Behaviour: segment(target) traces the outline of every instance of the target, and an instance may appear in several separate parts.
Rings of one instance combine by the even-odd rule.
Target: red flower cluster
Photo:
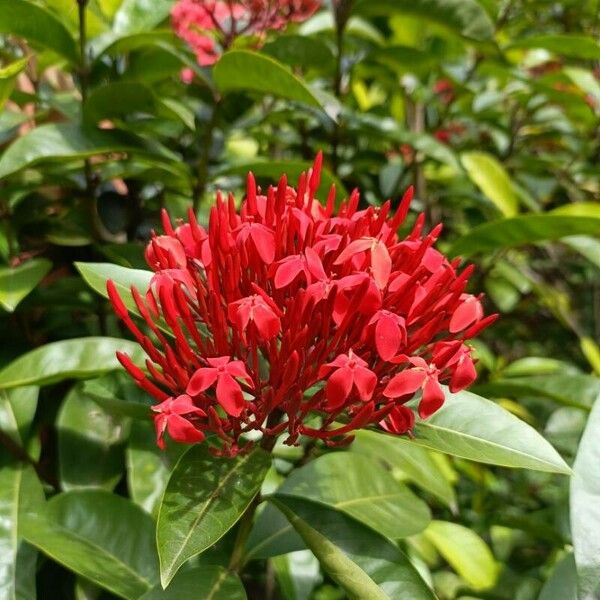
[[[224,454],[234,454],[240,450],[240,436],[255,429],[271,437],[287,431],[287,444],[294,444],[302,434],[336,443],[349,442],[352,430],[374,424],[399,435],[412,429],[415,416],[406,404],[419,390],[418,413],[425,419],[445,402],[441,383],[447,383],[452,391],[462,390],[477,377],[468,346],[463,343],[493,321],[495,316],[484,318],[480,299],[464,292],[472,267],[458,273],[459,258],[450,262],[432,247],[442,227],[423,234],[424,217],[420,215],[407,238],[400,239],[396,232],[407,214],[413,191],[409,190],[392,216],[389,200],[379,208],[358,209],[359,195],[356,189],[337,211],[333,186],[323,207],[314,196],[320,183],[321,158],[319,154],[312,170],[300,177],[297,189],[288,186],[285,176],[263,196],[249,173],[246,197],[238,211],[232,196],[225,200],[218,194],[206,231],[189,211],[189,222],[174,227],[163,212],[164,235],[155,235],[147,247],[146,259],[155,273],[145,298],[132,288],[133,299],[155,342],[134,323],[111,281],[107,288],[116,313],[126,323],[148,355],[145,373],[122,353],[118,358],[137,383],[160,402],[154,408],[158,442],[162,447],[164,432],[179,442],[199,442],[210,432]]]
[[[199,64],[205,66],[216,62],[223,50],[229,48],[237,37],[250,34],[261,36],[268,30],[280,30],[285,28],[289,22],[301,22],[312,16],[320,6],[320,0],[179,0],[172,9],[172,24],[177,36],[184,40],[194,50]]]

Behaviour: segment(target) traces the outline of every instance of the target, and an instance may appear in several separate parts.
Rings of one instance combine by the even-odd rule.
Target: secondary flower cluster
[[[407,192],[393,215],[390,203],[359,210],[358,190],[337,207],[334,186],[323,206],[315,196],[320,183],[321,155],[308,173],[300,176],[296,189],[289,187],[285,176],[263,195],[249,173],[246,196],[238,212],[233,196],[217,196],[206,231],[189,211],[189,222],[174,227],[163,212],[164,235],[154,235],[146,250],[146,260],[155,273],[145,297],[132,288],[133,299],[153,340],[134,323],[111,281],[107,287],[113,306],[148,355],[144,372],[122,353],[118,358],[137,383],[159,402],[154,408],[158,442],[162,447],[165,430],[176,442],[201,442],[209,432],[217,453],[234,454],[240,450],[242,434],[256,429],[271,437],[287,431],[287,444],[294,444],[300,435],[321,438],[332,444],[348,442],[352,431],[372,424],[399,435],[412,429],[416,415],[405,404],[419,392],[418,413],[425,419],[441,407],[445,398],[440,383],[447,383],[453,392],[472,384],[477,374],[465,340],[477,334],[496,317],[484,318],[480,298],[464,292],[472,267],[458,271],[459,259],[449,261],[432,246],[442,229],[439,225],[426,235],[423,231],[424,217],[420,214],[407,238],[398,238],[397,231],[408,212],[412,191]]]
[[[242,35],[263,36],[266,31],[284,29],[289,22],[301,22],[312,16],[320,6],[320,0],[179,0],[172,9],[172,24],[177,36],[184,40],[195,53],[199,64],[204,66],[213,64],[219,57],[223,50],[229,48],[235,39]]]

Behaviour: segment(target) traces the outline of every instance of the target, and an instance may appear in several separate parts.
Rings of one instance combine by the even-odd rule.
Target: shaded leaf
[[[302,550],[277,557],[272,560],[273,567],[283,596],[285,600],[309,600],[314,589],[322,580],[319,564],[312,552],[308,550]]]
[[[541,591],[538,600],[577,600],[577,573],[573,554],[567,554],[561,561],[556,564],[553,571]]]
[[[17,267],[9,268],[0,268],[0,304],[7,312],[13,312],[21,301],[30,293],[50,270],[53,264],[48,260],[41,258],[36,258],[23,263]]]
[[[190,558],[199,554],[219,540],[237,522],[259,490],[270,464],[270,455],[260,448],[232,459],[218,459],[211,455],[204,443],[193,446],[181,457],[169,479],[159,510],[157,528],[157,542],[161,567],[161,581],[165,587],[182,565]]]
[[[513,40],[507,48],[542,48],[559,55],[582,59],[596,60],[600,60],[600,44],[593,37],[589,36],[574,34],[544,34],[540,35],[534,35],[515,40]]]
[[[0,430],[10,436],[13,441],[19,445],[23,446],[26,440],[27,434],[36,411],[38,398],[39,388],[35,386],[27,386],[0,391]]]
[[[101,490],[81,490],[67,492],[54,497],[47,504],[44,510],[29,514],[23,520],[23,535],[31,543],[54,560],[80,575],[123,598],[136,600],[155,585],[158,579],[158,566],[153,535],[154,527],[151,517],[140,508],[125,498]]]
[[[14,88],[17,77],[26,67],[29,59],[27,57],[15,61],[3,67],[0,67],[0,110],[2,110],[6,101],[8,100]]]

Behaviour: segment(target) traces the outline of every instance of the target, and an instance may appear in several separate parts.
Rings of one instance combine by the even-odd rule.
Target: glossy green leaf
[[[269,94],[325,110],[323,104],[304,82],[293,74],[289,69],[272,58],[259,53],[242,50],[234,50],[224,54],[215,66],[213,73],[215,83],[220,92],[225,93],[236,91],[250,91],[262,94]]]
[[[332,70],[335,65],[334,56],[329,46],[317,37],[311,37],[295,34],[279,36],[264,46],[262,51],[282,63],[292,66],[298,66],[306,68],[313,68],[321,70]]]
[[[561,242],[579,253],[590,261],[591,263],[600,268],[600,240],[588,236],[580,235],[572,236],[561,239]]]
[[[575,560],[577,567],[579,590],[579,600],[592,600],[599,597],[600,593],[600,473],[598,469],[600,462],[600,396],[598,396],[591,413],[580,443],[573,469],[574,473],[571,481],[570,498],[570,514]]]
[[[166,590],[162,590],[162,586],[158,585],[152,590],[143,595],[139,600],[246,600],[247,596],[241,581],[236,575],[219,566],[205,566],[183,571],[177,574]]]
[[[161,567],[161,581],[166,587],[178,570],[188,559],[201,553],[220,539],[237,522],[259,490],[270,464],[270,455],[260,448],[233,459],[217,459],[210,454],[205,444],[199,444],[191,447],[178,462],[168,482],[159,510],[157,528],[157,542]]]
[[[175,0],[123,0],[114,17],[114,22],[113,29],[119,33],[129,33],[149,30],[168,18],[170,12]]]
[[[17,139],[4,153],[0,159],[0,179],[43,161],[57,161],[83,159],[98,155],[117,153],[133,153],[138,157],[146,156],[161,161],[166,160],[177,166],[177,157],[156,144],[151,144],[132,134],[121,131],[90,128],[83,128],[74,123],[44,124],[35,128],[25,135]]]
[[[64,24],[55,15],[38,4],[25,0],[0,0],[0,33],[15,35],[24,38],[33,44],[52,50],[72,62],[78,62],[78,52],[76,42]]]
[[[574,235],[600,235],[600,217],[593,217],[552,214],[533,214],[503,219],[487,222],[474,228],[468,233],[457,240],[452,246],[449,253],[453,256],[468,257],[481,252],[489,253],[500,249],[538,242],[555,240]]]
[[[81,385],[76,385],[66,396],[59,412],[57,421],[58,439],[59,476],[62,489],[66,491],[81,488],[96,488],[112,490],[122,477],[124,458],[124,444],[128,430],[128,423],[104,410],[83,392]]]
[[[35,386],[28,386],[5,390],[0,390],[0,431],[9,435],[14,442],[21,446],[25,443],[28,432],[36,411],[38,398],[39,388]]]
[[[319,561],[322,567],[344,590],[350,600],[433,600],[435,596],[423,581],[408,559],[396,546],[374,531],[342,513],[313,502],[299,498],[276,495],[270,499],[285,515]]]
[[[570,469],[553,447],[534,429],[495,403],[469,392],[464,391],[454,394],[446,392],[446,402],[434,415],[425,420],[418,419],[414,429],[414,443],[428,448],[475,461],[509,467],[530,469],[551,472],[570,474]]]
[[[299,551],[276,557],[272,559],[272,563],[279,586],[284,600],[309,600],[315,587],[321,582],[322,578],[319,564],[314,555],[308,549]]]
[[[515,216],[518,212],[518,198],[512,184],[510,177],[500,162],[493,156],[487,153],[478,151],[469,151],[461,154],[461,162],[471,180],[505,217]]]
[[[350,447],[350,451],[365,454],[386,464],[388,468],[401,471],[402,475],[419,487],[436,497],[453,510],[456,506],[456,497],[452,486],[432,456],[430,451],[415,444],[405,437],[388,435],[380,432],[362,430],[357,432],[355,440]]]
[[[155,430],[152,422],[133,422],[126,451],[127,481],[131,499],[155,518],[170,475],[176,463],[186,449],[185,445],[173,443],[168,445],[166,449],[162,450],[157,447]]]
[[[13,62],[3,67],[0,67],[0,109],[1,111],[12,92],[18,75],[26,68],[29,58],[27,57]]]
[[[291,473],[277,492],[277,497],[288,496],[302,498],[323,504],[342,512],[368,526],[382,535],[394,540],[414,535],[426,528],[431,518],[429,508],[405,486],[397,482],[387,470],[373,458],[355,453],[337,452],[323,455]]]
[[[24,538],[54,560],[76,573],[119,596],[128,600],[135,600],[154,587],[158,579],[158,564],[153,536],[154,526],[151,517],[140,508],[125,498],[101,490],[82,490],[63,493],[51,499],[44,510],[29,514],[23,521]]]
[[[33,469],[22,465],[5,465],[0,470],[0,599],[5,600],[28,600],[35,597],[35,583],[36,557],[32,550],[22,539],[22,519],[25,512],[39,509],[44,500],[43,490]]]
[[[146,420],[152,415],[150,408],[155,401],[151,396],[141,389],[124,373],[109,373],[97,379],[93,379],[83,382],[82,392],[108,413],[118,417],[129,417]]]
[[[17,358],[0,371],[0,388],[10,388],[28,385],[46,385],[67,379],[83,379],[96,377],[121,367],[115,355],[117,351],[126,352],[136,361],[143,365],[144,353],[137,344],[127,340],[107,337],[85,337],[54,342],[37,348]]]
[[[295,185],[301,173],[306,172],[313,166],[311,162],[291,160],[280,161],[276,160],[263,160],[230,165],[220,169],[216,174],[221,175],[238,175],[245,177],[248,172],[252,172],[257,178],[267,178],[276,186],[282,173],[287,174],[289,185]],[[332,185],[335,185],[338,194],[338,198],[341,199],[347,196],[347,192],[341,181],[326,168],[323,168],[321,174],[321,182],[318,192],[320,199],[324,202]]]
[[[434,520],[426,530],[424,534],[434,545],[438,551],[465,581],[475,590],[485,590],[494,586],[498,577],[499,567],[488,545],[473,531],[461,525],[445,521]]]
[[[363,15],[384,15],[397,14],[414,16],[424,20],[432,22],[466,38],[482,41],[493,38],[494,26],[488,15],[481,5],[475,0],[360,0],[355,5],[354,12]]]
[[[561,561],[556,564],[552,573],[542,589],[539,596],[538,600],[577,600],[577,574],[575,562],[573,554],[567,554]]]
[[[600,60],[600,45],[597,40],[590,36],[579,35],[575,34],[544,34],[542,35],[532,35],[515,40],[510,43],[509,48],[539,48],[548,50],[561,56],[567,56],[581,59],[596,60]]]
[[[0,304],[7,312],[13,312],[21,301],[30,293],[50,270],[53,264],[48,260],[41,258],[37,258],[28,261],[14,268],[0,268]]]

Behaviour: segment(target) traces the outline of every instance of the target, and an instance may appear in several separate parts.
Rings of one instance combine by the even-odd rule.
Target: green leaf
[[[26,387],[21,387],[8,390],[0,390],[0,431],[9,435],[14,442],[22,446],[25,444],[28,431],[36,411],[38,398],[39,388],[35,386],[30,386]]]
[[[160,559],[162,584],[166,587],[180,567],[190,558],[199,554],[219,540],[237,522],[259,490],[270,464],[270,455],[260,448],[233,459],[216,459],[208,450],[205,443],[191,447],[179,460],[168,482],[159,511],[157,526],[157,542]]]
[[[18,75],[26,68],[29,58],[27,57],[15,61],[3,67],[0,67],[0,110],[2,110],[6,101],[8,100],[13,90]]]
[[[429,525],[424,534],[434,545],[438,551],[465,581],[474,589],[478,591],[488,589],[495,585],[499,571],[499,566],[487,544],[474,532],[464,526],[450,522],[435,520]]]
[[[354,453],[343,452],[327,453],[291,473],[276,493],[278,497],[287,496],[302,498],[323,504],[344,513],[392,540],[403,538],[417,533],[426,528],[431,518],[429,508],[405,486],[397,482],[381,464],[369,457]]]
[[[515,216],[518,212],[518,198],[513,187],[510,177],[500,162],[493,156],[487,153],[478,151],[461,153],[461,162],[471,180],[498,209],[506,217]]]
[[[408,480],[436,497],[452,509],[456,509],[456,497],[452,486],[441,469],[432,457],[431,452],[413,443],[405,437],[388,435],[374,431],[362,430],[357,432],[355,440],[350,447],[351,451],[368,455],[379,460],[389,468],[399,469]]]
[[[158,579],[158,565],[153,537],[154,525],[150,516],[137,506],[125,498],[101,490],[79,490],[60,494],[49,501],[44,510],[29,514],[23,521],[24,538],[54,560],[76,573],[121,597],[130,600],[136,600],[143,594],[153,588]]]
[[[139,157],[145,156],[160,161],[168,160],[172,165],[177,165],[177,157],[156,144],[151,144],[132,134],[121,131],[84,128],[74,123],[61,123],[38,126],[25,135],[17,139],[4,153],[0,159],[0,179],[43,161],[58,161],[82,159],[98,155],[117,153],[132,153]]]
[[[169,444],[165,450],[160,450],[156,444],[156,434],[152,422],[133,422],[126,452],[127,475],[128,487],[131,499],[148,513],[156,517],[158,513],[159,506],[170,475],[186,446],[181,444]]]
[[[561,242],[578,252],[598,268],[600,268],[600,240],[588,236],[580,235],[582,236],[575,235],[577,236],[571,236],[561,239]]]
[[[76,43],[69,31],[61,21],[55,15],[38,4],[24,0],[0,0],[0,33],[18,36],[24,38],[33,44],[52,50],[75,64],[79,57]]]
[[[151,415],[150,407],[155,403],[153,398],[141,389],[128,377],[121,373],[110,373],[99,378],[83,382],[82,392],[109,413],[118,416],[147,420]]]
[[[124,0],[115,14],[113,28],[119,34],[146,31],[152,29],[163,21],[168,17],[175,0]]]
[[[600,593],[600,473],[598,469],[600,462],[600,396],[598,396],[590,415],[580,443],[573,469],[574,473],[571,481],[570,496],[570,514],[575,560],[577,567],[579,590],[579,600],[592,600],[599,597]]]
[[[7,312],[14,312],[17,306],[37,285],[50,270],[52,268],[52,264],[49,260],[41,258],[37,258],[28,261],[14,268],[0,268],[0,304]]]
[[[165,591],[159,585],[142,596],[139,600],[246,600],[247,596],[241,581],[236,575],[219,566],[203,566],[178,573]]]
[[[0,593],[1,600],[24,600],[28,598],[35,598],[35,576],[36,564],[35,555],[31,557],[31,548],[21,540],[22,535],[21,526],[23,515],[28,511],[38,509],[44,500],[43,490],[33,469],[29,466],[17,465],[10,465],[0,468]]]
[[[281,63],[296,67],[313,68],[321,70],[330,71],[335,67],[335,60],[332,51],[326,43],[317,37],[311,37],[295,34],[290,35],[284,35],[277,37],[262,48],[262,51]]]
[[[552,446],[534,429],[495,403],[467,391],[452,394],[446,391],[446,401],[438,411],[426,420],[417,420],[414,429],[414,439],[412,443],[474,461],[514,468],[524,468],[543,471],[570,474],[571,470]]]
[[[80,385],[76,385],[66,396],[60,410],[56,424],[58,431],[58,449],[60,482],[63,490],[86,488],[100,488],[111,491],[122,477],[124,444],[129,424],[106,412],[91,399],[84,394]]]
[[[469,257],[477,253],[488,253],[505,248],[538,242],[555,240],[574,235],[600,235],[600,217],[553,214],[533,214],[491,221],[478,226],[474,228],[455,242],[452,246],[449,253],[453,256]]]
[[[575,562],[573,554],[567,554],[561,561],[556,564],[552,573],[542,589],[537,600],[577,600],[577,574]]]
[[[224,94],[234,91],[250,91],[262,94],[268,94],[309,105],[325,111],[324,105],[302,80],[295,76],[289,69],[272,58],[258,53],[244,50],[233,50],[224,54],[214,67],[213,75],[215,83],[219,91]]]
[[[245,177],[248,172],[252,172],[257,178],[268,178],[276,185],[284,172],[287,176],[289,184],[293,186],[302,172],[307,172],[312,166],[312,162],[293,160],[263,160],[225,166],[219,169],[215,174],[219,176],[224,175],[239,175]],[[323,168],[321,174],[321,181],[318,193],[322,202],[325,202],[326,198],[331,186],[335,185],[340,198],[347,197],[347,192],[342,182],[326,168]]]
[[[0,388],[10,388],[28,385],[46,385],[68,379],[83,379],[97,377],[109,371],[121,368],[115,354],[118,351],[126,352],[136,361],[141,363],[145,355],[136,343],[122,339],[106,337],[85,337],[50,343],[35,349],[19,357],[0,371]]]
[[[543,34],[541,35],[534,35],[515,40],[513,40],[507,48],[522,48],[526,49],[533,48],[541,48],[557,54],[561,56],[566,56],[579,59],[600,60],[600,44],[593,37],[589,36],[574,34]]]
[[[435,596],[423,581],[406,556],[393,544],[384,537],[342,513],[310,501],[299,498],[276,495],[270,499],[285,515],[319,561],[322,567],[344,590],[350,600],[433,600]]]
[[[368,16],[377,15],[389,16],[396,13],[405,16],[414,16],[424,20],[432,22],[454,33],[473,40],[482,41],[492,39],[494,32],[494,25],[482,6],[475,0],[360,0],[355,4],[354,13]]]
[[[272,561],[272,563],[275,573],[282,595],[285,600],[308,600],[312,597],[312,593],[314,589],[322,580],[319,563],[314,556],[309,550],[303,550],[276,557]]]

